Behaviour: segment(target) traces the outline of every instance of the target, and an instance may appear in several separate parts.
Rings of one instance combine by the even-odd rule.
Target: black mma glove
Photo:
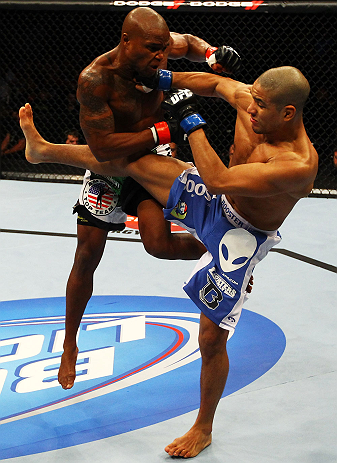
[[[163,101],[161,105],[164,110],[174,119],[178,121],[180,125],[188,135],[206,124],[205,120],[198,114],[197,100],[194,94],[189,89],[177,89],[179,90],[172,91]]]
[[[216,47],[211,47],[207,49],[206,54],[206,61],[212,69],[214,64],[218,64],[222,66],[223,70],[222,72],[230,73],[234,73],[238,71],[240,67],[241,62],[241,58],[239,54],[231,47],[224,45],[218,48]]]
[[[157,69],[154,75],[150,77],[145,77],[137,76],[137,80],[143,89],[144,93],[148,93],[155,89],[159,90],[166,91],[171,89],[172,79],[172,72],[167,70],[161,69]]]
[[[156,146],[165,144],[173,142],[179,145],[188,144],[187,136],[184,131],[180,126],[178,120],[172,117],[168,117],[165,121],[162,121],[154,124],[150,129],[152,132],[153,136]]]

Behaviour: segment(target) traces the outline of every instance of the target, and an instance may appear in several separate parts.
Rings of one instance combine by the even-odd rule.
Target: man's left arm
[[[230,46],[223,45],[219,47],[213,47],[204,40],[189,34],[180,34],[171,32],[170,44],[167,51],[167,58],[175,60],[183,58],[196,62],[207,62],[211,69],[218,74],[225,73],[232,74],[238,71],[241,61],[240,55]],[[136,88],[141,91],[147,93],[155,89],[167,91],[171,89],[173,75],[171,71],[164,69],[157,69],[157,71],[153,76],[149,77],[138,76],[138,82]],[[185,88],[183,87],[175,87],[176,88]],[[177,73],[181,75],[185,73]],[[207,75],[212,77],[212,74]]]
[[[293,152],[283,153],[282,157],[270,153],[270,159],[266,162],[257,162],[235,165],[229,168],[224,165],[208,141],[203,129],[193,131],[189,136],[189,142],[193,154],[194,162],[210,194],[231,194],[240,196],[259,197],[264,197],[273,196],[282,193],[295,194],[298,190],[307,186],[309,182],[314,180],[315,176],[311,165],[309,161],[304,161]]]
[[[197,37],[190,34],[179,34],[171,31],[170,36],[170,42],[169,53],[168,58],[174,60],[184,58],[194,62],[206,62],[206,50],[212,46],[202,39]]]
[[[232,73],[238,70],[240,62],[240,57],[236,51],[229,46],[225,45],[218,47],[212,46],[204,40],[191,34],[179,34],[171,31],[170,35],[171,37],[168,58],[173,60],[185,58],[193,62],[207,62],[212,69],[214,71],[218,73]]]

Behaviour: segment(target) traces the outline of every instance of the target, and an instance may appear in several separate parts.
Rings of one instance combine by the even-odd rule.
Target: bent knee
[[[158,240],[155,239],[151,240],[143,240],[143,244],[146,251],[149,254],[156,258],[161,259],[169,259],[169,253],[166,244],[163,240]]]

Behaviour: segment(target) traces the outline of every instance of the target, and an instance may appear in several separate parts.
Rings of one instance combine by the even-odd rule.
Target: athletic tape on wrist
[[[219,47],[209,47],[206,51],[206,61],[210,67],[218,61],[216,61],[215,52],[218,48]]]
[[[196,113],[187,117],[180,122],[180,125],[187,134],[193,129],[196,129],[199,125],[202,126],[206,124],[205,120],[198,114]]]
[[[150,128],[150,129],[152,133],[154,139],[155,145],[158,145],[158,137],[156,128],[153,126],[151,127]]]

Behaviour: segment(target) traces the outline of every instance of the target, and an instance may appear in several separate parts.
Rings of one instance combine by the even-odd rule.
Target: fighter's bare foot
[[[26,146],[25,155],[28,162],[35,164],[42,162],[46,162],[44,154],[44,149],[48,143],[43,139],[37,130],[34,124],[33,117],[33,112],[30,104],[26,102],[25,106],[21,107],[19,111],[20,123],[21,128],[25,136],[26,140]]]
[[[61,358],[61,362],[58,374],[58,381],[63,389],[69,389],[73,387],[76,375],[76,371],[75,369],[78,352],[77,346],[76,349],[71,351],[67,350],[64,351]]]
[[[197,456],[204,449],[211,444],[212,438],[212,434],[210,433],[205,434],[203,431],[193,426],[186,434],[179,438],[177,438],[170,444],[164,449],[170,456],[179,457],[189,458]]]

